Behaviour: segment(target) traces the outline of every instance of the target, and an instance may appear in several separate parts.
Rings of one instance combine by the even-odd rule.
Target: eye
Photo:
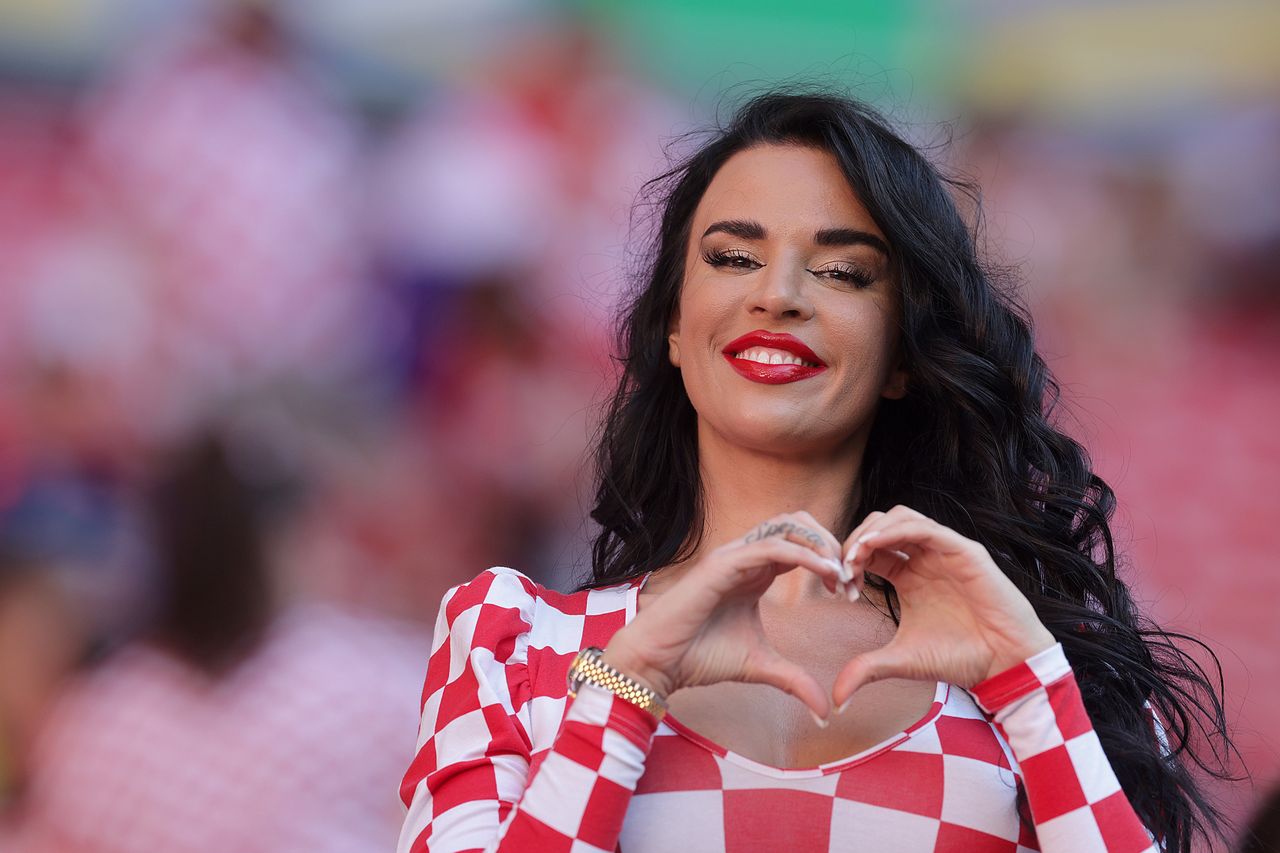
[[[819,277],[824,277],[830,280],[852,285],[859,290],[870,286],[875,282],[875,275],[868,270],[849,264],[837,263],[815,270],[807,270],[812,274]]]
[[[726,250],[707,250],[703,255],[703,260],[710,265],[717,268],[729,268],[745,270],[757,269],[763,266],[746,252],[738,249],[730,249]]]

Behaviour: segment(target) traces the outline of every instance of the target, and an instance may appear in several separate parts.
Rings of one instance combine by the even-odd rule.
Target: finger
[[[821,537],[827,548],[827,555],[839,561],[842,554],[841,543],[835,535],[807,511],[799,511],[793,514],[796,520],[803,526],[815,532]]]
[[[866,545],[860,555],[857,564],[864,578],[868,575],[874,575],[892,583],[897,583],[900,574],[911,559],[911,555],[904,551],[896,549],[880,549]]]
[[[842,545],[838,538],[807,511],[799,511],[790,515],[804,528],[816,532],[822,539],[826,546],[826,554],[835,561],[840,578],[833,584],[824,583],[828,590],[851,601],[856,601],[860,593],[853,587],[853,573],[841,563]]]
[[[842,550],[842,555],[847,557],[857,539],[864,533],[879,519],[884,517],[886,513],[879,511],[873,511],[866,516],[860,524],[855,527],[845,539]]]
[[[795,528],[786,528],[766,537],[753,539],[723,553],[741,571],[760,564],[763,557],[783,565],[788,572],[795,566],[804,566],[817,572],[825,587],[833,593],[848,579],[845,569],[825,547],[819,551],[814,539],[798,533]],[[782,547],[781,551],[773,548],[774,544]]]
[[[849,600],[856,600],[864,585],[864,575],[862,567],[856,564],[859,548],[857,544],[858,539],[880,519],[885,517],[886,513],[879,511],[873,511],[846,537],[842,550],[842,566],[845,570],[846,583],[852,590]]]
[[[871,683],[900,675],[900,667],[896,652],[891,643],[882,648],[861,654],[848,661],[837,676],[832,689],[832,698],[837,714],[842,713],[848,706],[850,700],[859,689]]]
[[[859,550],[860,541],[868,532],[898,521],[911,519],[922,520],[932,520],[923,514],[909,507],[899,504],[887,512],[874,511],[869,514],[859,526],[846,537],[843,551],[844,559],[851,560]]]
[[[750,660],[743,680],[772,685],[797,698],[807,706],[814,716],[816,724],[823,729],[827,727],[831,709],[829,697],[815,678],[801,667],[765,646]]]
[[[840,555],[839,541],[807,512],[798,512],[778,516],[763,522],[739,540],[740,544],[747,544],[769,538],[778,537],[809,547],[822,555],[839,561]]]
[[[739,574],[769,563],[774,565],[776,574],[782,574],[798,567],[806,568],[818,574],[828,589],[835,590],[837,584],[843,580],[842,567],[835,560],[815,552],[811,547],[776,537],[770,537],[747,544],[726,553],[725,557],[733,570]]]
[[[912,550],[929,549],[943,555],[968,554],[982,548],[980,543],[963,536],[955,531],[928,518],[914,518],[885,523],[863,533],[857,541],[861,550],[857,561],[862,561],[869,552],[875,550],[899,550],[909,555]]]

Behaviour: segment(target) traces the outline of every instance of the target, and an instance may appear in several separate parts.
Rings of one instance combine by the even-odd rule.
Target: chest
[[[827,728],[819,727],[805,706],[798,700],[768,685],[727,683],[679,691],[670,697],[669,704],[672,728],[683,728],[722,748],[759,763],[778,768],[816,767],[850,757],[892,740],[931,715],[939,686],[934,683],[889,680],[862,688],[843,714],[830,716]],[[836,674],[815,674],[825,689],[829,690]]]
[[[669,696],[669,709],[675,723],[736,754],[776,768],[812,767],[847,758],[890,740],[920,722],[931,712],[938,690],[937,683],[891,679],[862,687],[844,713],[830,716],[826,728],[818,726],[804,703],[770,685],[726,682],[682,690]],[[839,671],[856,655],[877,648],[891,640],[896,627],[888,617],[870,608],[857,612],[843,606],[832,608],[816,607],[801,614],[761,611],[762,625],[771,645],[780,654],[804,667],[829,696]]]

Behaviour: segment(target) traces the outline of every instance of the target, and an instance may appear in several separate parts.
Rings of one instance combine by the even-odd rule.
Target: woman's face
[[[701,441],[713,437],[760,451],[787,454],[832,453],[865,441],[880,397],[902,397],[907,376],[897,366],[897,291],[890,272],[887,241],[848,184],[833,155],[819,149],[789,145],[759,145],[734,154],[715,175],[694,213],[686,256],[684,281],[669,336],[670,359],[681,371],[687,393],[698,415]]]

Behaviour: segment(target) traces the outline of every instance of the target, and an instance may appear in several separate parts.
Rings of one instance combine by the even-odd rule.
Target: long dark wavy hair
[[[980,214],[968,225],[957,204],[962,198],[980,211],[976,186],[944,176],[873,109],[853,99],[827,94],[773,92],[750,99],[703,147],[645,187],[661,211],[647,267],[619,327],[621,375],[605,414],[597,445],[598,487],[591,517],[601,527],[592,547],[593,576],[580,589],[621,583],[688,558],[699,545],[704,520],[694,410],[667,353],[667,330],[681,290],[691,219],[713,176],[732,154],[761,143],[810,146],[830,153],[888,241],[901,299],[902,355],[909,380],[905,398],[881,400],[864,455],[860,494],[851,494],[841,536],[870,511],[906,504],[983,545],[1033,605],[1041,620],[1065,648],[1099,738],[1131,803],[1144,823],[1172,851],[1189,851],[1194,835],[1226,837],[1221,816],[1191,770],[1231,779],[1220,666],[1213,677],[1178,643],[1196,639],[1162,630],[1141,616],[1118,570],[1110,522],[1116,503],[1113,491],[1092,469],[1086,450],[1052,424],[1060,389],[1035,349],[1030,317],[1000,276],[983,264],[977,250]],[[1161,753],[1146,702],[1156,709],[1166,729],[1169,754]],[[879,580],[895,623],[900,615],[893,588]],[[1019,796],[1019,811],[1030,822],[1025,796]]]

